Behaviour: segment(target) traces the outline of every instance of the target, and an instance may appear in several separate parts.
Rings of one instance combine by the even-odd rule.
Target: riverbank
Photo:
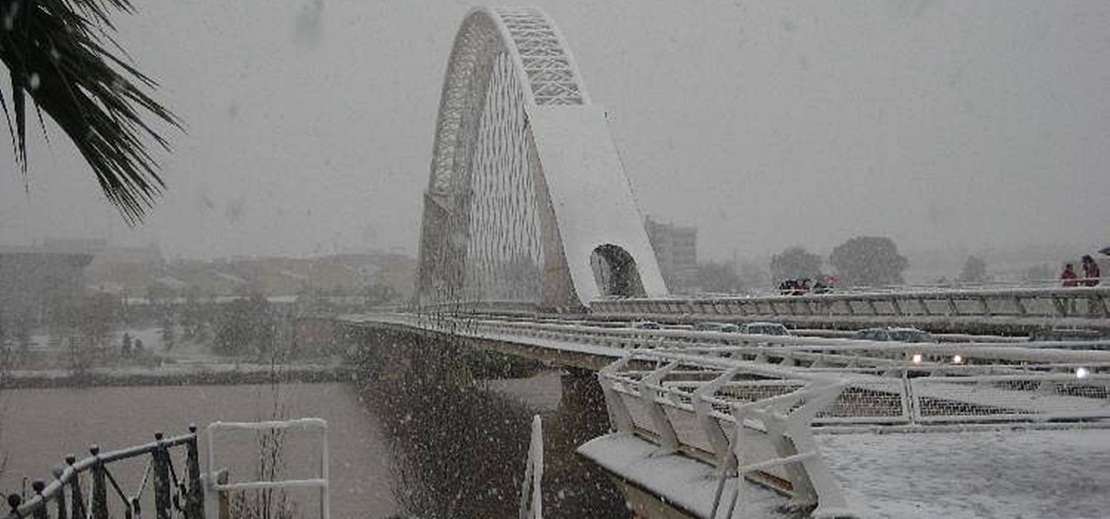
[[[93,368],[83,372],[64,370],[13,371],[0,378],[0,390],[93,387],[201,386],[208,385],[238,385],[265,384],[274,381],[282,383],[312,383],[349,382],[356,376],[353,370],[337,363],[321,364],[274,364],[216,363],[178,363],[165,365],[155,368],[132,367],[122,368]]]

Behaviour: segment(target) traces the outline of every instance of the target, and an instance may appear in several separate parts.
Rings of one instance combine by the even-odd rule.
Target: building
[[[82,301],[85,292],[84,269],[92,260],[93,254],[78,252],[57,252],[38,247],[0,247],[0,328],[6,333],[24,333],[59,319],[67,308]]]
[[[697,270],[697,228],[676,226],[672,224],[659,222],[648,216],[645,220],[645,229],[654,252],[662,275],[669,291],[677,293],[688,292],[696,286]]]

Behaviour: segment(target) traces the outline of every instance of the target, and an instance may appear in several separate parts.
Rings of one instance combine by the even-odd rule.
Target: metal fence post
[[[189,430],[192,437],[186,446],[187,450],[186,460],[188,484],[185,513],[187,519],[204,519],[204,492],[201,482],[197,433],[197,428],[196,424],[189,424]]]
[[[59,482],[60,487],[55,499],[58,519],[67,519],[68,517],[65,496],[65,482],[62,478],[64,474],[64,470],[59,467],[52,470],[53,477]]]
[[[169,473],[169,468],[168,451],[163,444],[163,432],[156,432],[155,437],[159,445],[157,449],[152,452],[152,458],[154,477],[155,505],[155,512],[157,519],[170,519],[171,509],[171,489]]]
[[[45,498],[42,493],[45,488],[45,483],[41,480],[37,480],[32,483],[32,488],[40,503],[39,507],[34,512],[34,519],[49,519],[48,508],[48,504],[45,500]]]
[[[98,445],[93,445],[90,449],[90,453],[95,457],[95,461],[91,469],[92,475],[92,519],[109,519],[107,496],[106,467],[99,456],[100,449]]]
[[[13,493],[7,496],[7,502],[9,506],[11,515],[18,517],[19,512],[17,511],[22,503],[22,499],[20,495],[16,493]]]
[[[70,499],[71,497],[70,510],[73,518],[83,518],[87,517],[87,513],[80,483],[80,476],[75,470],[73,466],[76,461],[76,457],[70,453],[65,460],[67,465],[73,474],[71,484]]]

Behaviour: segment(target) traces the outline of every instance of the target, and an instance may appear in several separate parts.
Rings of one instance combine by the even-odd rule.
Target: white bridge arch
[[[470,302],[530,302],[546,308],[581,307],[602,296],[663,296],[666,290],[601,107],[592,103],[567,44],[550,18],[538,8],[482,8],[470,10],[458,31],[447,68],[438,117],[429,184],[425,195],[416,296],[418,304]]]

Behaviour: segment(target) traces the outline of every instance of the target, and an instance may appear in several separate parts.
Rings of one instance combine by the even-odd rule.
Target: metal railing
[[[969,290],[936,290],[896,292],[807,294],[796,296],[744,297],[677,297],[650,299],[621,299],[599,300],[591,303],[590,312],[592,316],[622,319],[691,320],[772,320],[805,325],[834,325],[840,323],[871,325],[904,324],[937,329],[969,329],[981,324],[1016,328],[1064,324],[1110,328],[1110,286],[1091,287],[1018,288]]]
[[[713,356],[731,356],[774,363],[793,362],[805,367],[846,367],[900,365],[919,354],[926,358],[961,356],[961,364],[1098,363],[1110,363],[1110,341],[1086,341],[1074,344],[1061,343],[1015,342],[905,343],[820,337],[753,335],[724,332],[666,329],[654,330],[545,322],[515,321],[474,317],[432,316],[412,314],[345,315],[343,321],[355,325],[372,323],[393,324],[420,329],[472,336],[526,338],[536,345],[557,349],[570,344],[581,344],[624,351],[651,348],[678,348]],[[608,352],[611,357],[621,356],[622,352]],[[920,368],[939,365],[932,362]]]
[[[681,453],[711,463],[716,469],[716,488],[710,517],[733,517],[736,507],[746,501],[740,498],[745,478],[790,495],[788,507],[800,510],[814,508],[813,517],[850,517],[854,515],[820,453],[809,424],[817,413],[837,397],[843,387],[835,378],[800,374],[765,366],[714,367],[686,358],[638,352],[617,361],[598,373],[612,425],[617,432],[633,434],[658,445],[666,452]],[[781,390],[771,394],[761,391],[768,384],[776,384]]]
[[[754,296],[716,295],[712,294],[655,298],[605,298],[590,302],[589,307],[545,308],[535,302],[523,301],[462,301],[409,307],[410,311],[427,314],[470,315],[546,318],[586,315],[593,319],[633,320],[650,319],[668,322],[772,320],[800,326],[872,326],[896,324],[919,327],[931,330],[956,332],[986,330],[1020,333],[1033,328],[1060,325],[1110,329],[1110,285],[1068,287],[1035,285],[879,288],[863,291]]]
[[[835,376],[843,380],[845,388],[835,400],[815,417],[814,424],[825,426],[920,426],[945,423],[1049,422],[1110,419],[1110,351],[1055,349],[1039,343],[967,343],[923,344],[673,330],[649,330],[495,320],[438,318],[410,315],[371,316],[366,318],[459,335],[506,341],[615,359],[632,352],[686,357],[690,362],[713,366],[759,366]],[[790,388],[778,383],[762,383],[759,389],[772,396]],[[1086,346],[1110,348],[1110,342],[1089,342]]]
[[[21,519],[76,518],[107,519],[116,515],[121,507],[125,519],[137,519],[142,517],[143,496],[152,475],[154,516],[158,519],[167,519],[179,512],[187,519],[204,519],[204,499],[198,455],[196,426],[190,425],[188,434],[166,439],[161,432],[155,434],[155,442],[101,454],[99,447],[94,445],[90,449],[91,456],[79,461],[72,455],[65,458],[65,467],[53,470],[53,480],[48,483],[39,479],[32,484],[33,494],[29,499],[19,494],[9,495],[7,499],[10,511],[3,519]],[[128,496],[109,468],[114,462],[150,456],[137,490]],[[185,451],[185,471],[180,479],[171,454],[171,449],[182,446]],[[81,480],[89,480],[88,486]]]
[[[242,490],[262,490],[284,488],[319,488],[320,519],[330,519],[330,503],[328,425],[325,420],[318,418],[301,418],[292,420],[252,422],[216,422],[209,424],[206,430],[208,442],[206,480],[208,484],[208,491],[214,493],[223,493]],[[292,428],[313,429],[321,431],[318,476],[313,478],[228,483],[218,481],[215,460],[215,432],[221,430],[234,430],[267,431]],[[207,502],[210,509],[207,513],[212,517],[217,517],[217,500],[210,498]]]
[[[544,469],[544,455],[542,422],[539,415],[535,415],[532,421],[529,448],[524,477],[522,481],[519,511],[518,515],[519,519],[542,519],[543,515],[542,498],[542,481]]]

